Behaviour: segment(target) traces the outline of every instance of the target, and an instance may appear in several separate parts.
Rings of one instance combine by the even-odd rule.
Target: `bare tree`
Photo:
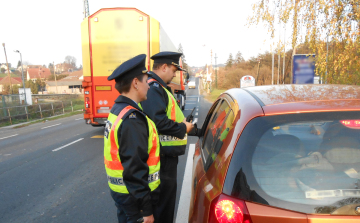
[[[76,58],[72,56],[69,55],[65,57],[65,63],[67,63],[73,65],[75,68],[76,66]]]

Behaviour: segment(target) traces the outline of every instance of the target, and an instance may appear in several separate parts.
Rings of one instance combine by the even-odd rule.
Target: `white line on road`
[[[56,124],[48,126],[47,126],[40,129],[44,129],[56,126],[61,125],[63,123],[59,123],[57,124]]]
[[[187,110],[194,110],[192,109],[184,109]]]
[[[200,96],[198,96],[185,96],[188,98],[196,98]]]
[[[85,118],[77,118],[79,119],[74,119],[77,120],[83,120]]]
[[[62,124],[60,123],[53,125],[41,128],[42,129],[44,129],[56,126]]]
[[[177,209],[176,223],[180,223],[187,222],[188,220],[189,209],[191,196],[192,180],[192,175],[193,157],[195,150],[195,144],[190,144],[186,163],[185,171],[183,179],[184,179],[182,185],[180,197],[179,202],[178,211]]]
[[[84,139],[85,138],[81,138],[77,140],[63,146],[56,149],[52,150],[54,152],[64,148],[75,143],[80,141]]]
[[[200,99],[198,96],[198,101],[199,103],[199,99]]]
[[[9,136],[1,138],[0,139],[0,140],[12,137],[19,135],[17,134]]]
[[[197,123],[198,119],[199,118],[194,118],[193,123],[192,121],[193,124]]]
[[[196,112],[195,115],[198,115],[198,112]]]
[[[185,104],[198,104],[195,102],[196,103],[191,103],[189,102]]]

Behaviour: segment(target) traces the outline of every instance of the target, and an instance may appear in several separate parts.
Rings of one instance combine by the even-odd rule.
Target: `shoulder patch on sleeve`
[[[137,113],[133,112],[129,115],[129,118],[135,119],[136,118],[136,114]]]
[[[155,82],[153,85],[154,86],[158,88],[159,86],[159,84]]]

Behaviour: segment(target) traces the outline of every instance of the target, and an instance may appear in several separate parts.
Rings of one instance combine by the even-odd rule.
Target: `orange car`
[[[201,137],[196,145],[193,164],[192,192],[189,215],[189,222],[240,223],[275,223],[288,222],[305,223],[328,222],[335,223],[360,222],[360,87],[335,85],[279,85],[277,86],[263,86],[229,90],[221,95],[211,107],[203,125]]]

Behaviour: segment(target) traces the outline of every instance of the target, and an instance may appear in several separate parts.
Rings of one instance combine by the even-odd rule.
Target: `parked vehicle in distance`
[[[196,87],[196,85],[194,80],[193,80],[189,82],[188,83],[188,88],[190,89],[191,88],[195,89]]]
[[[192,191],[189,214],[189,222],[210,222],[214,223],[237,222],[241,223],[286,222],[337,222],[341,223],[360,222],[360,86],[326,85],[278,85],[270,86],[249,87],[244,89],[231,89],[219,96],[210,109],[203,126],[201,135],[196,145],[193,163]]]

